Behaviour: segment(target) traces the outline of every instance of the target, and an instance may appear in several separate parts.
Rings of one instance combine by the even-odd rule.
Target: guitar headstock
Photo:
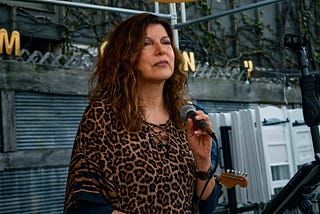
[[[220,174],[222,175],[218,176],[221,184],[225,185],[227,189],[229,189],[237,185],[240,185],[240,187],[247,187],[248,184],[247,173],[245,173],[233,170],[225,170],[227,171]]]

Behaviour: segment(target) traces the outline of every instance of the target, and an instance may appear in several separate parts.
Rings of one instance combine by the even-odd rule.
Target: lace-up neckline
[[[170,118],[167,123],[163,124],[156,124],[150,123],[145,121],[146,129],[147,127],[147,132],[150,138],[156,143],[169,144],[170,128],[170,127],[172,124],[172,122]]]

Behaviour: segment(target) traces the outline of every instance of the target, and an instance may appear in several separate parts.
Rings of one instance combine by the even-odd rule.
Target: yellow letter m
[[[3,43],[6,49],[6,53],[9,55],[11,55],[14,45],[15,47],[15,56],[20,56],[20,33],[16,31],[14,31],[12,32],[10,40],[9,40],[7,31],[4,29],[0,29],[0,54],[3,54]]]

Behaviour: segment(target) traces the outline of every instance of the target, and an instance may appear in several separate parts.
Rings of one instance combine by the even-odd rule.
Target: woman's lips
[[[167,60],[162,60],[154,64],[156,66],[167,66],[169,64]]]

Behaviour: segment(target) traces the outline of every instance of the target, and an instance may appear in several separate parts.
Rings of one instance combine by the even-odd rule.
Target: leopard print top
[[[145,122],[141,132],[133,132],[125,130],[112,111],[110,104],[102,100],[93,102],[86,108],[77,133],[69,166],[69,173],[67,183],[65,209],[77,202],[77,195],[86,194],[90,196],[88,200],[92,200],[98,203],[106,203],[116,209],[128,213],[192,213],[192,200],[196,184],[194,158],[188,146],[185,130],[178,130],[169,119],[168,124],[156,125]]]

